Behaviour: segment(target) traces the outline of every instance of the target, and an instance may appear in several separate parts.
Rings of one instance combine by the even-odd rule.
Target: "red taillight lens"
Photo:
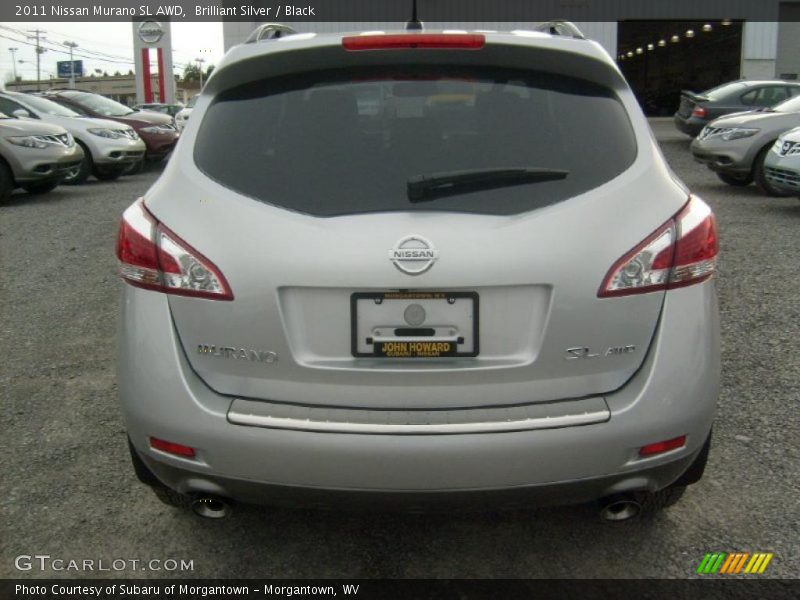
[[[641,457],[651,456],[667,452],[685,446],[686,436],[684,435],[679,437],[664,441],[649,444],[640,448],[639,453]]]
[[[701,107],[695,107],[692,112],[692,116],[700,118],[704,118],[707,116],[707,112],[705,108]]]
[[[150,446],[155,449],[171,454],[189,458],[195,458],[195,450],[192,448],[184,445],[171,442],[152,437],[149,438]]]
[[[366,35],[345,37],[342,41],[343,47],[349,51],[404,49],[457,49],[474,50],[482,48],[485,43],[485,36],[478,34],[416,34],[412,34]]]
[[[119,275],[131,285],[165,293],[221,300],[233,300],[233,295],[225,278],[213,263],[158,221],[145,207],[143,201],[139,200],[124,212],[119,229],[116,252],[119,263]]]
[[[697,197],[691,197],[679,213],[616,262],[608,272],[598,292],[599,297],[621,296],[674,288],[699,283],[712,275],[716,268],[716,257],[719,250],[715,219],[710,207]]]

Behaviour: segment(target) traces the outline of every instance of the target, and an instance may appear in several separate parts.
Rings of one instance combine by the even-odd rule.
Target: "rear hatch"
[[[603,394],[622,386],[639,368],[648,350],[660,313],[664,292],[601,298],[597,293],[612,264],[676,213],[687,196],[670,178],[651,141],[634,99],[613,66],[597,58],[515,44],[469,52],[424,50],[351,53],[337,45],[258,62],[249,71],[233,63],[234,78],[215,74],[188,130],[188,139],[148,197],[148,208],[186,242],[210,259],[227,279],[235,299],[227,302],[170,295],[169,303],[179,338],[193,370],[215,391],[234,396],[304,404],[388,408],[434,408],[518,404]],[[269,75],[269,65],[281,65],[281,58],[296,65],[289,75]],[[339,68],[306,69],[327,63]]]

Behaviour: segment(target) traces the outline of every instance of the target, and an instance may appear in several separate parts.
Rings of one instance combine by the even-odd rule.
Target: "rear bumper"
[[[696,137],[707,123],[707,121],[692,117],[685,118],[677,113],[675,113],[673,118],[675,126],[678,130],[692,137]]]
[[[233,399],[213,392],[190,370],[173,328],[165,295],[124,286],[121,318],[119,388],[129,434],[138,453],[162,482],[184,493],[210,493],[246,501],[273,502],[305,495],[317,504],[328,490],[346,499],[358,491],[372,503],[396,496],[406,505],[425,500],[442,501],[466,496],[496,498],[499,505],[518,501],[552,504],[588,501],[614,493],[662,489],[678,478],[700,451],[711,427],[719,385],[719,341],[715,285],[713,281],[668,292],[657,334],[642,369],[621,389],[604,397],[611,416],[606,422],[537,430],[449,435],[381,435],[273,429],[232,424],[227,417]],[[197,460],[176,457],[148,448],[149,435],[197,448]],[[687,435],[686,447],[641,460],[637,454],[641,445]]]

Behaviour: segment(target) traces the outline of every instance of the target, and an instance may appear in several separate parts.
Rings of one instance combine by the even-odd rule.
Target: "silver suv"
[[[119,387],[136,472],[167,503],[192,506],[201,516],[225,517],[234,501],[441,508],[456,503],[502,506],[601,500],[606,519],[621,519],[674,502],[704,471],[719,384],[719,335],[714,273],[718,248],[714,216],[668,169],[631,90],[608,54],[570,25],[548,26],[572,35],[539,32],[487,33],[407,32],[352,35],[292,35],[242,44],[229,52],[204,88],[174,156],[158,182],[123,214],[116,249],[123,285],[119,349]]]
[[[58,186],[71,170],[75,169],[83,160],[83,152],[75,142],[71,134],[61,127],[19,119],[0,113],[0,201],[7,200],[15,188],[20,187],[32,194],[46,193]]]
[[[36,119],[62,127],[69,131],[83,150],[83,160],[80,165],[71,171],[63,182],[69,184],[82,184],[92,173],[100,180],[116,179],[122,172],[143,160],[145,152],[145,144],[131,127],[112,120],[84,117],[70,109],[44,97],[12,92],[1,92],[0,97],[0,110],[20,118]]]

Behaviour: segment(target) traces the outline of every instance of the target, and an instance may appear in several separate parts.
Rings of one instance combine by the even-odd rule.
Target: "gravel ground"
[[[769,199],[752,188],[731,188],[688,157],[688,139],[675,133],[668,121],[655,121],[654,127],[673,169],[716,210],[721,232],[722,258],[718,277],[723,327],[723,387],[709,466],[703,481],[690,489],[681,504],[648,520],[613,526],[600,522],[593,508],[578,507],[479,515],[359,515],[242,507],[232,519],[220,522],[205,521],[161,505],[132,475],[116,395],[114,366],[117,284],[113,248],[119,214],[157,178],[156,170],[108,183],[95,182],[36,197],[17,192],[0,210],[0,346],[8,350],[0,363],[0,425],[2,429],[0,521],[0,578],[24,575],[13,568],[16,555],[46,554],[65,559],[176,559],[193,560],[193,572],[123,570],[119,576],[270,577],[509,577],[690,577],[706,551],[770,551],[776,553],[766,575],[795,578],[800,570],[800,478],[798,408],[800,393],[798,270],[800,263],[800,202],[797,198]],[[30,572],[25,577],[115,575],[111,573]]]

